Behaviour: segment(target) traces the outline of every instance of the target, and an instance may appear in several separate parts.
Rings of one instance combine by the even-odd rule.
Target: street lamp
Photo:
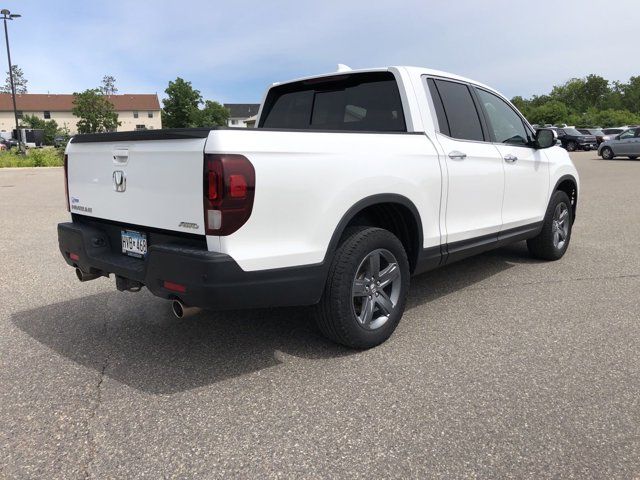
[[[16,133],[18,137],[18,140],[20,151],[22,151],[22,142],[20,137],[18,116],[16,104],[16,98],[12,67],[10,53],[8,33],[7,24],[7,20],[13,20],[22,16],[19,14],[12,14],[8,9],[2,9],[0,12],[1,17],[4,21],[4,27],[8,61],[9,69],[9,73],[13,105],[14,114],[16,127]]]

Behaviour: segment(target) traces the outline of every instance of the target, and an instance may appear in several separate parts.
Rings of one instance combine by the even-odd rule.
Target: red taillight
[[[69,258],[73,261],[78,261],[80,257],[79,256],[78,254],[71,252],[69,254]]]
[[[255,171],[253,166],[247,158],[241,155],[229,154],[205,154],[204,163],[204,210],[206,233],[210,235],[228,235],[238,230],[249,218],[252,210],[255,186]]]
[[[66,153],[64,156],[64,177],[65,193],[66,199],[67,211],[70,211],[69,193],[68,184],[68,156]]]

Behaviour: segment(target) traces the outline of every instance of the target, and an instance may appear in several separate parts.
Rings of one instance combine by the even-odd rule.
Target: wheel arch
[[[572,206],[573,220],[575,221],[577,209],[578,201],[578,183],[576,179],[573,175],[566,174],[560,177],[557,181],[552,191],[552,192],[561,191],[565,192],[569,197],[571,201]]]
[[[382,226],[388,229],[397,236],[403,244],[407,253],[411,270],[414,271],[423,245],[423,234],[422,221],[418,209],[412,201],[403,195],[389,193],[372,195],[362,199],[350,207],[344,214],[338,223],[331,237],[324,261],[328,263],[338,247],[345,231],[350,226],[374,223],[370,226]]]

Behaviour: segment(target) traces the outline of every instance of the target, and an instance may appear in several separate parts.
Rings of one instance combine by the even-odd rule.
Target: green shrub
[[[0,168],[7,167],[51,167],[63,165],[63,159],[57,150],[52,148],[43,148],[39,149],[29,149],[25,155],[19,154],[16,148],[9,151],[0,151]]]

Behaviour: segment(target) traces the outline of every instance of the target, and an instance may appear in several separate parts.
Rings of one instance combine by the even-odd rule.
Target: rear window
[[[300,129],[393,132],[407,131],[397,82],[391,72],[374,72],[370,73],[340,75],[292,83],[272,88],[267,97],[259,127],[264,128]]]

